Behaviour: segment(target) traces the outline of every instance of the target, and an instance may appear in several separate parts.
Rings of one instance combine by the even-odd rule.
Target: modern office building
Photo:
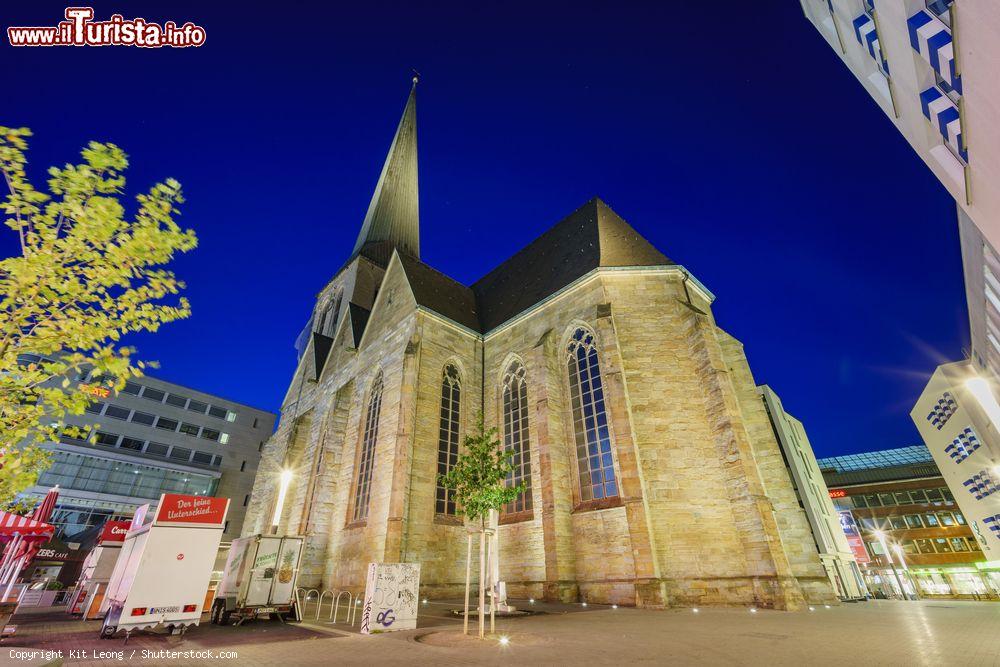
[[[801,421],[786,412],[779,397],[768,385],[762,385],[757,388],[762,400],[800,505],[807,516],[821,562],[838,597],[843,600],[867,599],[867,590],[860,570],[841,524],[840,516],[834,506]]]
[[[263,443],[272,433],[276,415],[209,394],[147,376],[130,381],[118,395],[84,376],[77,379],[82,389],[95,397],[84,415],[66,417],[65,422],[81,427],[94,441],[64,435],[59,442],[41,445],[52,452],[53,464],[24,495],[40,497],[57,484],[61,493],[51,521],[57,528],[56,538],[70,546],[86,542],[107,519],[129,519],[139,505],[156,503],[162,493],[223,496],[232,499],[223,541],[239,537]],[[34,355],[22,355],[27,362]]]
[[[911,413],[912,418],[969,523],[985,554],[990,560],[1000,560],[1000,487],[1000,438],[997,431],[1000,418],[1000,410],[988,381],[977,374],[970,361],[941,365],[932,376]]]
[[[800,0],[807,17],[956,201],[971,329],[971,359],[979,372],[996,379],[1000,370],[1000,263],[995,249],[1000,247],[1000,126],[996,119],[1000,105],[1000,81],[996,69],[1000,59],[1000,14],[993,0]],[[858,137],[863,147],[865,128],[858,127]]]
[[[842,522],[849,537],[859,538],[859,559],[869,590],[881,597],[905,597],[987,599],[997,599],[1000,588],[1000,564],[988,561],[973,534],[965,515],[957,504],[930,452],[923,445],[881,451],[820,459],[818,463],[836,508],[843,516]]]

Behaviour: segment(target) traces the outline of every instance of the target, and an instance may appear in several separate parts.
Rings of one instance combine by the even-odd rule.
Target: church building
[[[301,534],[307,538],[299,585],[324,589],[362,591],[368,562],[420,562],[422,597],[461,597],[465,582],[466,529],[454,500],[437,480],[453,464],[480,411],[514,456],[514,483],[526,482],[526,491],[499,516],[500,574],[514,603],[521,598],[648,606],[750,605],[787,610],[836,600],[740,343],[717,325],[711,308],[715,296],[683,266],[666,257],[600,199],[589,200],[469,287],[421,262],[420,255],[415,81],[350,257],[318,295],[309,328],[300,342],[300,360],[283,402],[279,428],[265,445],[243,533]],[[281,477],[292,479],[280,501]]]

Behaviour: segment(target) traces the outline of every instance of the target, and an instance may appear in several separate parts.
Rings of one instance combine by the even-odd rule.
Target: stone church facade
[[[473,285],[463,285],[419,261],[415,87],[408,100],[352,256],[320,293],[275,435],[266,443],[245,523],[245,534],[274,531],[308,537],[299,582],[312,587],[361,591],[369,561],[420,562],[422,596],[460,596],[464,586],[466,528],[437,476],[448,469],[480,411],[515,455],[515,479],[527,482],[527,492],[500,515],[501,574],[511,597],[653,606],[748,605],[788,609],[835,600],[740,343],[716,325],[712,310],[713,295],[684,268],[665,257],[599,199],[589,201]],[[281,470],[295,473],[278,517],[274,517]]]

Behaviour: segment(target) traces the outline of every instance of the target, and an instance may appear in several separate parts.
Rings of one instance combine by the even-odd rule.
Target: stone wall
[[[441,598],[461,593],[465,574],[466,530],[459,519],[435,515],[442,373],[446,363],[455,363],[462,375],[462,436],[470,430],[481,407],[488,427],[501,425],[501,380],[512,359],[521,361],[527,372],[531,511],[503,519],[500,529],[501,574],[512,596],[644,605],[759,605],[785,609],[833,599],[804,516],[799,508],[740,343],[714,325],[709,303],[674,270],[607,270],[582,281],[485,338],[417,307],[396,259],[385,273],[360,350],[339,336],[319,382],[309,382],[310,360],[305,357],[278,430],[266,448],[247,524],[258,530],[268,522],[276,475],[283,466],[294,465],[302,480],[290,494],[280,530],[303,533],[310,537],[301,582],[327,588],[361,590],[365,565],[374,560],[421,562],[423,594]],[[578,325],[596,334],[620,495],[613,503],[581,503],[568,385],[566,343]],[[351,522],[353,490],[369,388],[378,368],[385,380],[368,521]]]

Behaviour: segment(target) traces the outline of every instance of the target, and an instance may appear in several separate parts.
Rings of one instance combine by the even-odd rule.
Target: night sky
[[[569,3],[347,3],[95,2],[98,20],[117,12],[154,21],[196,22],[207,29],[207,44],[196,49],[22,48],[2,47],[4,101],[0,124],[31,127],[35,134],[29,159],[39,183],[45,166],[77,159],[79,148],[92,139],[117,143],[130,153],[129,194],[171,175],[183,183],[187,199],[181,222],[197,231],[201,246],[174,263],[193,305],[192,318],[131,340],[143,358],[160,361],[159,377],[277,412],[295,366],[294,340],[310,315],[314,297],[350,254],[416,68],[422,75],[418,96],[422,260],[468,285],[596,194],[673,260],[684,265],[716,294],[717,322],[743,342],[756,380],[777,390],[787,410],[803,421],[818,456],[919,444],[908,412],[936,363],[961,358],[969,336],[954,202],[793,2]],[[37,2],[5,6],[3,25],[56,25],[66,3]],[[0,252],[14,252],[13,232],[0,229]]]

